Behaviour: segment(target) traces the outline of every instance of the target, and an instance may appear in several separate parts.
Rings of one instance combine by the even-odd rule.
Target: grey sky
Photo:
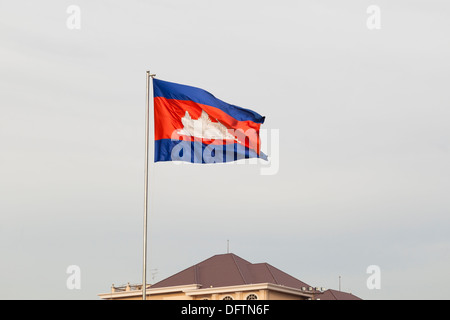
[[[418,1],[324,1],[210,1],[1,1],[0,6],[0,277],[1,299],[97,299],[97,294],[109,291],[109,285],[141,282],[144,145],[145,70],[155,71],[160,79],[201,87],[227,102],[254,110],[267,117],[263,128],[280,130],[280,171],[274,176],[262,176],[258,165],[175,165],[171,163],[150,164],[149,264],[151,269],[157,268],[156,282],[215,254],[225,253],[228,238],[232,252],[252,262],[267,262],[311,285],[337,289],[340,274],[343,288],[365,299],[449,299],[450,295],[449,173],[450,151],[448,120],[450,115],[448,87],[450,79],[449,2],[436,0]],[[66,289],[66,267],[78,264],[82,275],[81,291]],[[368,265],[379,265],[382,277],[382,290],[367,290]],[[74,4],[81,8],[81,30],[68,30],[66,7]],[[381,7],[381,30],[369,30],[366,25],[368,5]]]

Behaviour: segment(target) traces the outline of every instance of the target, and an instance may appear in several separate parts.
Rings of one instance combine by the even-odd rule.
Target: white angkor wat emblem
[[[213,140],[232,140],[239,141],[234,135],[230,134],[225,126],[219,122],[212,122],[207,113],[203,109],[201,116],[196,120],[191,118],[187,110],[184,116],[181,120],[184,127],[176,132],[177,134],[186,136],[190,136],[198,138]]]

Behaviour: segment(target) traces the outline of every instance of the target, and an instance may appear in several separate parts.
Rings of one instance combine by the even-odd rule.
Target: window
[[[258,298],[256,294],[249,294],[246,298],[246,300],[258,300]]]
[[[221,300],[232,300],[234,299],[230,296],[226,296]]]

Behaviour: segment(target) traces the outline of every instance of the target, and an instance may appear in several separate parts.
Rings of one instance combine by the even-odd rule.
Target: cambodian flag
[[[267,161],[267,156],[260,151],[260,125],[264,123],[265,118],[254,111],[229,104],[218,99],[208,92],[199,88],[153,79],[155,134],[155,162],[166,161],[182,161],[196,163],[220,163],[249,158],[261,158]]]

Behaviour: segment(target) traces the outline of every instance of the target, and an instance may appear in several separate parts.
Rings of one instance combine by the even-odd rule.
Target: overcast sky
[[[109,292],[111,284],[142,283],[142,228],[144,189],[145,72],[150,69],[159,79],[201,87],[227,102],[256,111],[267,118],[262,128],[268,129],[268,153],[279,147],[279,171],[273,175],[261,175],[261,168],[268,164],[178,165],[171,163],[150,163],[149,282],[159,281],[216,254],[226,253],[228,238],[232,252],[253,263],[268,263],[313,286],[338,289],[338,277],[342,275],[342,289],[365,299],[450,299],[450,173],[449,96],[450,68],[450,5],[449,1],[323,0],[239,1],[235,0],[85,1],[0,1],[0,299],[98,299],[97,294]],[[81,269],[81,290],[68,290],[66,268],[75,264]],[[379,265],[381,272],[381,290],[369,290],[366,284],[369,265]],[[369,5],[377,5],[381,10],[381,29],[370,30],[367,25]],[[80,7],[80,29],[67,28],[69,5]],[[280,140],[270,143],[272,130],[279,130]]]

